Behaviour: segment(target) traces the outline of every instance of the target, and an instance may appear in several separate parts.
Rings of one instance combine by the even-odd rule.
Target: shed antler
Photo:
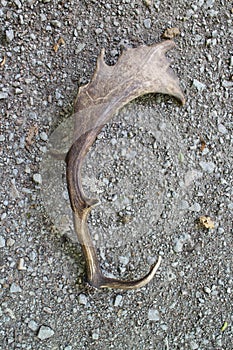
[[[169,63],[164,54],[175,45],[173,41],[165,41],[151,46],[143,46],[133,49],[128,49],[122,54],[117,63],[113,66],[108,66],[104,61],[104,51],[103,49],[98,59],[95,73],[90,83],[80,88],[75,104],[75,118],[74,141],[66,157],[67,169],[67,178],[68,188],[74,219],[74,226],[85,257],[87,268],[87,279],[88,283],[97,288],[109,288],[132,289],[141,287],[147,284],[154,276],[161,262],[161,257],[159,256],[157,263],[152,267],[147,275],[140,279],[133,281],[125,281],[106,277],[102,274],[96,252],[88,229],[87,220],[88,215],[91,210],[98,202],[98,200],[87,198],[84,193],[81,180],[81,171],[84,158],[103,126],[126,104],[132,100],[142,95],[149,93],[162,93],[171,95],[177,98],[183,105],[185,101],[177,79],[169,67]]]

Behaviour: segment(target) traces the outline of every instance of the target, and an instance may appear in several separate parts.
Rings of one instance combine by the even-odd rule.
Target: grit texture
[[[233,72],[232,27],[233,9],[230,1],[222,0],[169,1],[143,0],[112,0],[108,1],[86,0],[0,0],[0,287],[0,349],[51,350],[117,349],[144,350],[233,350],[233,175],[233,134],[232,100]],[[176,48],[168,52],[172,69],[179,78],[187,103],[181,107],[174,98],[164,95],[152,94],[137,99],[126,106],[102,130],[87,156],[83,169],[83,185],[86,192],[99,199],[100,203],[89,216],[89,226],[104,274],[124,279],[133,279],[144,275],[160,254],[162,263],[152,282],[141,289],[129,291],[90,288],[85,282],[85,263],[80,246],[74,234],[65,177],[65,163],[56,158],[50,159],[48,151],[51,147],[61,154],[66,152],[71,144],[73,128],[73,104],[79,88],[91,80],[101,48],[105,48],[105,60],[108,65],[114,65],[124,49],[161,42],[164,34],[175,39]]]

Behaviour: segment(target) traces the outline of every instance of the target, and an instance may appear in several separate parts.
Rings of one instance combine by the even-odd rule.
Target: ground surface
[[[233,155],[232,80],[233,57],[232,46],[232,4],[228,1],[201,0],[192,2],[188,1],[100,1],[0,0],[0,173],[1,177],[0,210],[0,349],[60,349],[64,350],[95,349],[170,349],[233,350],[233,293],[232,240],[233,182],[232,173]],[[58,141],[57,126],[66,121],[71,126],[72,105],[79,86],[89,81],[93,73],[97,57],[102,47],[106,48],[106,62],[114,65],[122,49],[161,41],[164,30],[170,27],[179,27],[181,35],[176,37],[177,48],[169,52],[173,69],[179,78],[187,101],[184,107],[168,96],[152,95],[141,98],[124,108],[101,133],[89,154],[84,170],[84,188],[100,198],[101,204],[90,216],[90,227],[97,246],[102,268],[108,273],[123,278],[133,278],[143,275],[160,253],[163,263],[151,284],[136,291],[93,290],[83,283],[84,263],[80,248],[72,231],[62,163],[56,164],[58,170],[54,173],[46,160],[46,150],[52,133]],[[205,229],[196,223],[202,214],[212,218],[216,226],[212,229]]]

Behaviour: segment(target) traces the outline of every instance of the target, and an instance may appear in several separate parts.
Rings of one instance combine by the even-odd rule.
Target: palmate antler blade
[[[116,65],[112,66],[108,66],[104,61],[104,50],[98,59],[95,73],[90,83],[85,86],[80,88],[75,104],[75,118],[74,141],[66,157],[67,167],[67,180],[69,195],[74,217],[74,226],[80,242],[86,262],[87,268],[87,281],[93,286],[97,288],[102,288],[106,287],[111,288],[132,289],[141,287],[148,283],[154,276],[160,264],[161,258],[159,257],[158,262],[153,266],[148,274],[139,280],[133,281],[124,281],[106,277],[102,274],[95,249],[87,225],[87,218],[90,211],[96,205],[98,201],[94,199],[87,198],[83,191],[81,179],[81,174],[82,164],[86,154],[102,128],[112,117],[119,109],[132,100],[142,95],[149,93],[162,93],[171,95],[177,98],[183,105],[185,101],[183,94],[178,84],[178,80],[170,69],[165,53],[175,45],[173,41],[166,41],[150,46],[142,46],[138,48],[126,50],[119,59]]]

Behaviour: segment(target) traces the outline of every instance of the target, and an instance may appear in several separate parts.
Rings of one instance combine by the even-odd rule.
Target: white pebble
[[[206,294],[210,294],[211,293],[211,289],[208,287],[204,287],[203,289]]]
[[[129,262],[129,258],[126,256],[119,256],[119,262],[124,266],[126,266]]]
[[[228,132],[226,128],[223,124],[219,123],[221,124],[218,124],[218,131],[223,134],[226,134]]]
[[[228,209],[233,210],[233,202],[232,202],[228,204]]]
[[[80,304],[85,305],[86,305],[88,301],[86,295],[84,294],[79,294],[78,299]]]
[[[45,132],[41,132],[40,135],[41,140],[46,141],[48,140],[48,137],[46,133]]]
[[[10,293],[17,293],[22,291],[21,287],[15,283],[12,283],[11,287],[10,288]]]
[[[150,29],[151,27],[151,19],[147,18],[149,19],[145,19],[144,22],[144,26],[146,29]]]
[[[39,330],[38,335],[37,335],[39,339],[44,340],[49,338],[53,336],[54,334],[54,332],[50,327],[46,326],[41,326]]]
[[[38,327],[38,325],[34,320],[30,320],[32,321],[29,321],[28,326],[32,331],[37,331]]]
[[[0,100],[3,99],[7,99],[8,97],[8,93],[6,92],[0,92]]]
[[[114,301],[114,306],[117,307],[121,304],[123,298],[122,295],[117,295]]]
[[[177,239],[177,240],[174,245],[173,248],[174,252],[178,253],[183,251],[183,245],[184,243],[182,239]]]
[[[38,173],[37,173],[33,175],[33,181],[38,184],[42,184],[42,178],[40,174]]]
[[[0,248],[4,248],[5,246],[5,242],[6,244],[5,238],[2,236],[0,236]]]
[[[199,212],[201,209],[201,207],[199,203],[195,202],[189,209],[191,210],[189,211]]]
[[[6,212],[5,212],[3,213],[2,213],[1,217],[1,221],[5,220],[7,216]]]
[[[203,83],[202,83],[199,81],[195,79],[194,78],[193,84],[199,92],[203,91],[206,87],[207,86]]]
[[[6,38],[8,42],[11,42],[14,38],[14,31],[11,29],[7,30],[6,31]]]
[[[92,339],[94,340],[98,340],[99,338],[99,334],[95,332],[93,332],[92,335]]]
[[[149,309],[148,314],[148,319],[151,321],[159,321],[160,319],[159,311],[155,309]]]
[[[200,163],[199,163],[203,171],[205,171],[209,173],[212,173],[213,172],[215,168],[215,164],[212,162],[208,162],[200,161]]]

